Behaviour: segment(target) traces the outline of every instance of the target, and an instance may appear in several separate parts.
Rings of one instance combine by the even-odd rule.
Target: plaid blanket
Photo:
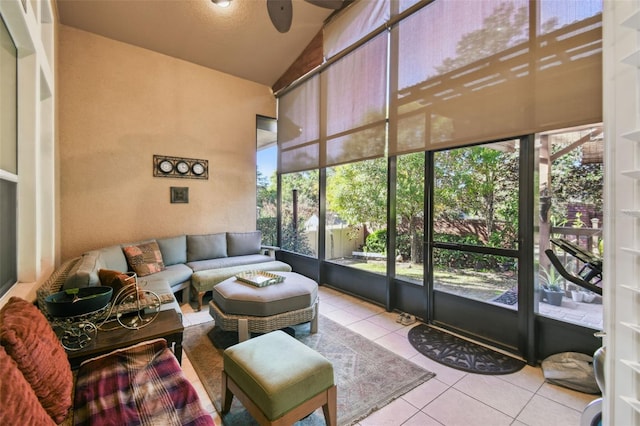
[[[202,407],[195,390],[182,371],[174,355],[168,348],[165,339],[159,339],[115,351],[103,356],[86,361],[80,367],[77,377],[74,405],[74,425],[99,425],[214,425],[212,418]]]

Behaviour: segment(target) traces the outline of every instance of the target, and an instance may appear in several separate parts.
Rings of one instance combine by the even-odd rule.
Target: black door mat
[[[514,289],[510,289],[495,298],[491,300],[492,302],[499,303],[507,305],[513,305],[517,304],[518,300],[518,296],[517,291],[512,290]]]
[[[410,342],[414,348],[427,357],[435,361],[453,368],[471,373],[493,375],[510,374],[518,371],[524,367],[525,362],[437,329],[424,324],[420,324],[409,331],[408,336]]]

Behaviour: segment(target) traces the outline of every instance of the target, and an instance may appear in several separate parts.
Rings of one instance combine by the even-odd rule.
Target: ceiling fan
[[[290,28],[292,22],[293,12],[292,0],[267,0],[267,7],[270,19],[277,30],[282,33],[286,33]],[[309,3],[321,7],[336,10],[341,9],[344,5],[353,1],[354,0],[304,0]]]

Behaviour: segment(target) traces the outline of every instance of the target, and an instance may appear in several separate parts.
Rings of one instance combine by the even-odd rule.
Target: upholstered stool
[[[315,281],[304,276],[293,272],[275,272],[279,275],[285,277],[283,282],[263,287],[258,287],[240,281],[232,277],[220,283],[213,288],[212,299],[209,303],[209,313],[215,320],[215,325],[225,331],[237,331],[241,342],[247,340],[251,333],[265,333],[294,325],[310,322],[311,333],[316,333],[318,328],[318,286]]]
[[[247,410],[257,421],[260,425],[290,425],[310,414],[318,408],[322,406],[326,424],[332,426],[337,424],[336,386],[334,385],[333,366],[326,358],[282,331],[273,331],[230,347],[223,352],[222,393],[222,413],[228,413],[234,395],[239,399]]]

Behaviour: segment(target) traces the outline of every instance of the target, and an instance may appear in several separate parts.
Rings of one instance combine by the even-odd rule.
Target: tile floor
[[[435,373],[436,377],[421,385],[359,422],[358,426],[430,426],[434,425],[457,426],[491,425],[538,426],[579,426],[581,413],[585,406],[598,396],[585,394],[545,383],[541,369],[528,366],[514,374],[493,376],[472,374],[453,369],[432,361],[415,350],[406,337],[411,326],[403,326],[396,322],[397,314],[385,312],[383,308],[326,287],[320,287],[320,310],[321,314],[366,337],[395,353]],[[187,357],[183,354],[183,368],[201,396],[205,408],[211,413],[216,425],[222,425],[222,421],[201,384]],[[188,326],[211,320],[206,308],[197,313],[188,305],[183,305],[184,325]]]

